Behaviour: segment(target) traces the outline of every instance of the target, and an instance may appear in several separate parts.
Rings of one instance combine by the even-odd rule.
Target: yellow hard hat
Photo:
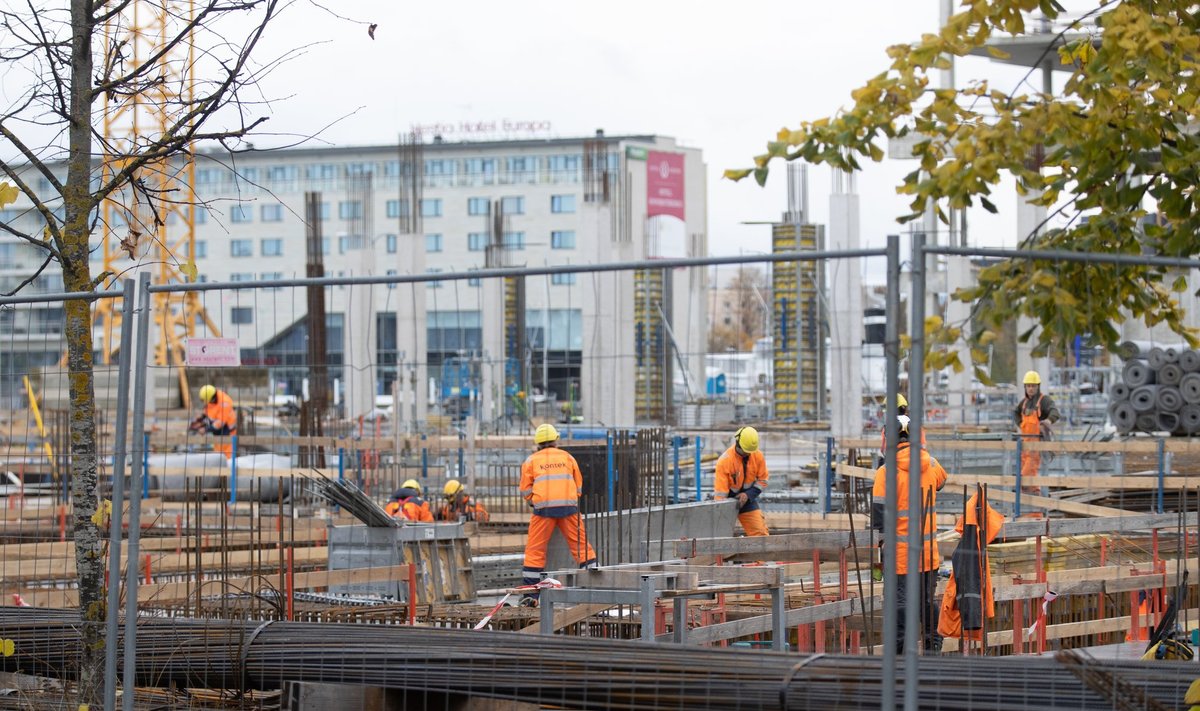
[[[401,488],[410,488],[415,490],[419,495],[422,491],[421,484],[414,479],[409,479],[402,483]]]
[[[206,403],[210,402],[216,393],[216,388],[210,384],[206,384],[201,387],[199,391],[199,396],[202,402]]]
[[[443,489],[444,497],[451,498],[455,496],[464,489],[463,485],[457,479],[450,479],[445,485]]]
[[[535,444],[541,444],[555,441],[559,439],[559,433],[552,424],[546,423],[539,425],[535,431],[534,438]]]
[[[759,436],[756,429],[750,426],[746,426],[739,429],[735,435],[735,444],[741,448],[745,453],[751,453],[758,450],[759,444]]]
[[[1026,385],[1032,384],[1039,385],[1041,384],[1041,378],[1037,371],[1031,370],[1026,372],[1023,379],[1023,383]]]
[[[908,408],[908,402],[903,394],[897,393],[896,402],[897,408]]]

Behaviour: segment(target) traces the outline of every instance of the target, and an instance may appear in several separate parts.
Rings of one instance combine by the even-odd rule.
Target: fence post
[[[231,449],[229,462],[230,476],[230,495],[229,504],[237,504],[237,478],[238,470],[237,466],[238,448],[238,439],[236,434],[231,435],[231,441],[230,445]]]
[[[673,460],[674,464],[673,469],[673,503],[680,504],[680,456],[681,436],[677,435],[672,438]]]
[[[702,440],[698,435],[695,439],[695,449],[693,462],[694,464],[694,471],[696,490],[696,501],[703,501],[701,475],[701,462]]]
[[[132,279],[125,279],[123,283],[121,341],[118,356],[117,414],[114,433],[112,478],[109,559],[106,623],[105,694],[105,709],[116,709],[117,657],[119,625],[120,589],[120,563],[122,544],[122,529],[121,522],[124,503],[124,483],[128,430],[129,389],[131,370],[135,284]]]
[[[614,451],[613,434],[611,430],[606,433],[606,454],[607,500],[607,511],[614,511],[615,491]]]
[[[1165,471],[1165,439],[1159,438],[1156,443],[1157,455],[1157,512],[1161,514],[1164,510],[1163,501],[1163,495]]]
[[[1021,514],[1022,480],[1022,471],[1023,435],[1017,435],[1015,439],[1016,445],[1016,481],[1014,505],[1014,519],[1019,518]]]
[[[141,483],[145,487],[149,437],[144,429],[148,366],[147,359],[149,328],[152,317],[152,296],[150,292],[150,272],[140,273],[136,343],[133,354],[134,359],[133,430],[135,434],[142,433],[142,457],[135,457],[131,474],[131,489]],[[125,589],[126,601],[124,663],[124,687],[129,693],[123,694],[123,707],[125,711],[133,711],[134,695],[131,691],[136,688],[136,641],[138,578],[137,562],[140,533],[140,518],[141,498],[135,496],[130,499],[130,518],[126,560],[130,562],[126,567],[127,580]]]
[[[826,437],[826,447],[825,458],[826,462],[825,473],[825,479],[823,489],[824,499],[823,514],[829,514],[832,510],[832,500],[834,469],[833,464],[833,436]]]

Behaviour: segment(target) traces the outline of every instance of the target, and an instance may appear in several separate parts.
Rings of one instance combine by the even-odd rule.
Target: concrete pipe
[[[1137,420],[1137,414],[1130,403],[1126,401],[1110,403],[1109,412],[1109,416],[1113,424],[1121,434],[1127,434],[1135,428]],[[1196,406],[1197,417],[1200,418],[1200,405]]]
[[[1155,411],[1157,394],[1160,386],[1154,385],[1144,385],[1134,389],[1131,393],[1129,401],[1133,408],[1139,415]]]
[[[1183,368],[1177,363],[1167,363],[1159,369],[1157,377],[1157,382],[1162,385],[1173,386],[1178,385],[1184,374]]]
[[[1156,370],[1150,367],[1147,361],[1135,360],[1126,364],[1123,371],[1123,379],[1131,388],[1135,388],[1155,383],[1157,375]]]
[[[1180,381],[1179,388],[1184,401],[1189,404],[1200,404],[1200,373],[1188,373]]]

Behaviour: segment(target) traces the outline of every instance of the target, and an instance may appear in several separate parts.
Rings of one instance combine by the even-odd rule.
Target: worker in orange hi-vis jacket
[[[524,585],[536,585],[545,569],[547,548],[553,532],[557,529],[564,535],[570,551],[580,568],[596,566],[596,552],[588,542],[579,506],[583,483],[581,472],[575,459],[567,452],[557,447],[559,434],[552,424],[542,424],[536,429],[534,437],[536,451],[525,460],[521,468],[520,493],[533,511],[530,519],[522,572]],[[520,602],[525,606],[536,606],[538,602],[538,590],[527,592]]]
[[[433,523],[434,519],[430,506],[422,497],[422,489],[419,483],[414,479],[408,479],[394,492],[391,500],[384,510],[394,518],[403,518],[411,522]]]
[[[1059,420],[1060,414],[1052,399],[1041,392],[1041,379],[1038,371],[1030,370],[1024,375],[1023,382],[1025,396],[1014,410],[1014,418],[1024,442],[1039,441],[1049,441],[1052,437],[1051,425]],[[1038,475],[1041,461],[1041,453],[1024,448],[1021,457],[1021,477],[1034,477]],[[1040,494],[1040,487],[1022,484],[1022,490],[1028,493]]]
[[[456,479],[451,479],[445,485],[443,490],[444,504],[439,508],[435,518],[440,521],[458,521],[462,519],[469,521],[487,522],[490,516],[483,504],[473,500],[467,493],[462,483]]]
[[[229,395],[209,383],[200,388],[199,397],[205,408],[190,424],[189,429],[194,432],[203,432],[219,436],[229,436],[237,434],[237,416],[234,402]],[[232,445],[227,443],[219,443],[213,448],[229,459],[232,454]]]
[[[897,599],[899,622],[897,641],[898,651],[902,651],[905,631],[904,612],[906,605],[906,575],[911,572],[920,573],[920,617],[926,651],[940,652],[942,639],[936,632],[938,610],[934,604],[933,595],[941,557],[936,541],[936,492],[944,486],[947,480],[947,472],[924,448],[920,450],[919,472],[922,501],[909,502],[911,455],[909,436],[909,417],[898,416],[897,479],[896,560],[883,563],[895,567],[898,582]],[[874,481],[871,517],[871,528],[883,534],[885,504],[887,492],[885,466],[877,468]],[[916,507],[922,542],[919,571],[908,570],[908,534],[911,517],[910,506]]]
[[[768,536],[769,532],[757,499],[766,488],[769,475],[763,454],[759,448],[759,436],[756,428],[745,426],[735,432],[733,445],[717,460],[714,482],[714,499],[721,500],[733,497],[739,501],[738,519],[747,536]]]

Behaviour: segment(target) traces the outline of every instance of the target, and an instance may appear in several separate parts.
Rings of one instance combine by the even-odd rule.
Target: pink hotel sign
[[[684,174],[684,154],[649,151],[647,155],[647,216],[670,215],[685,221]]]

